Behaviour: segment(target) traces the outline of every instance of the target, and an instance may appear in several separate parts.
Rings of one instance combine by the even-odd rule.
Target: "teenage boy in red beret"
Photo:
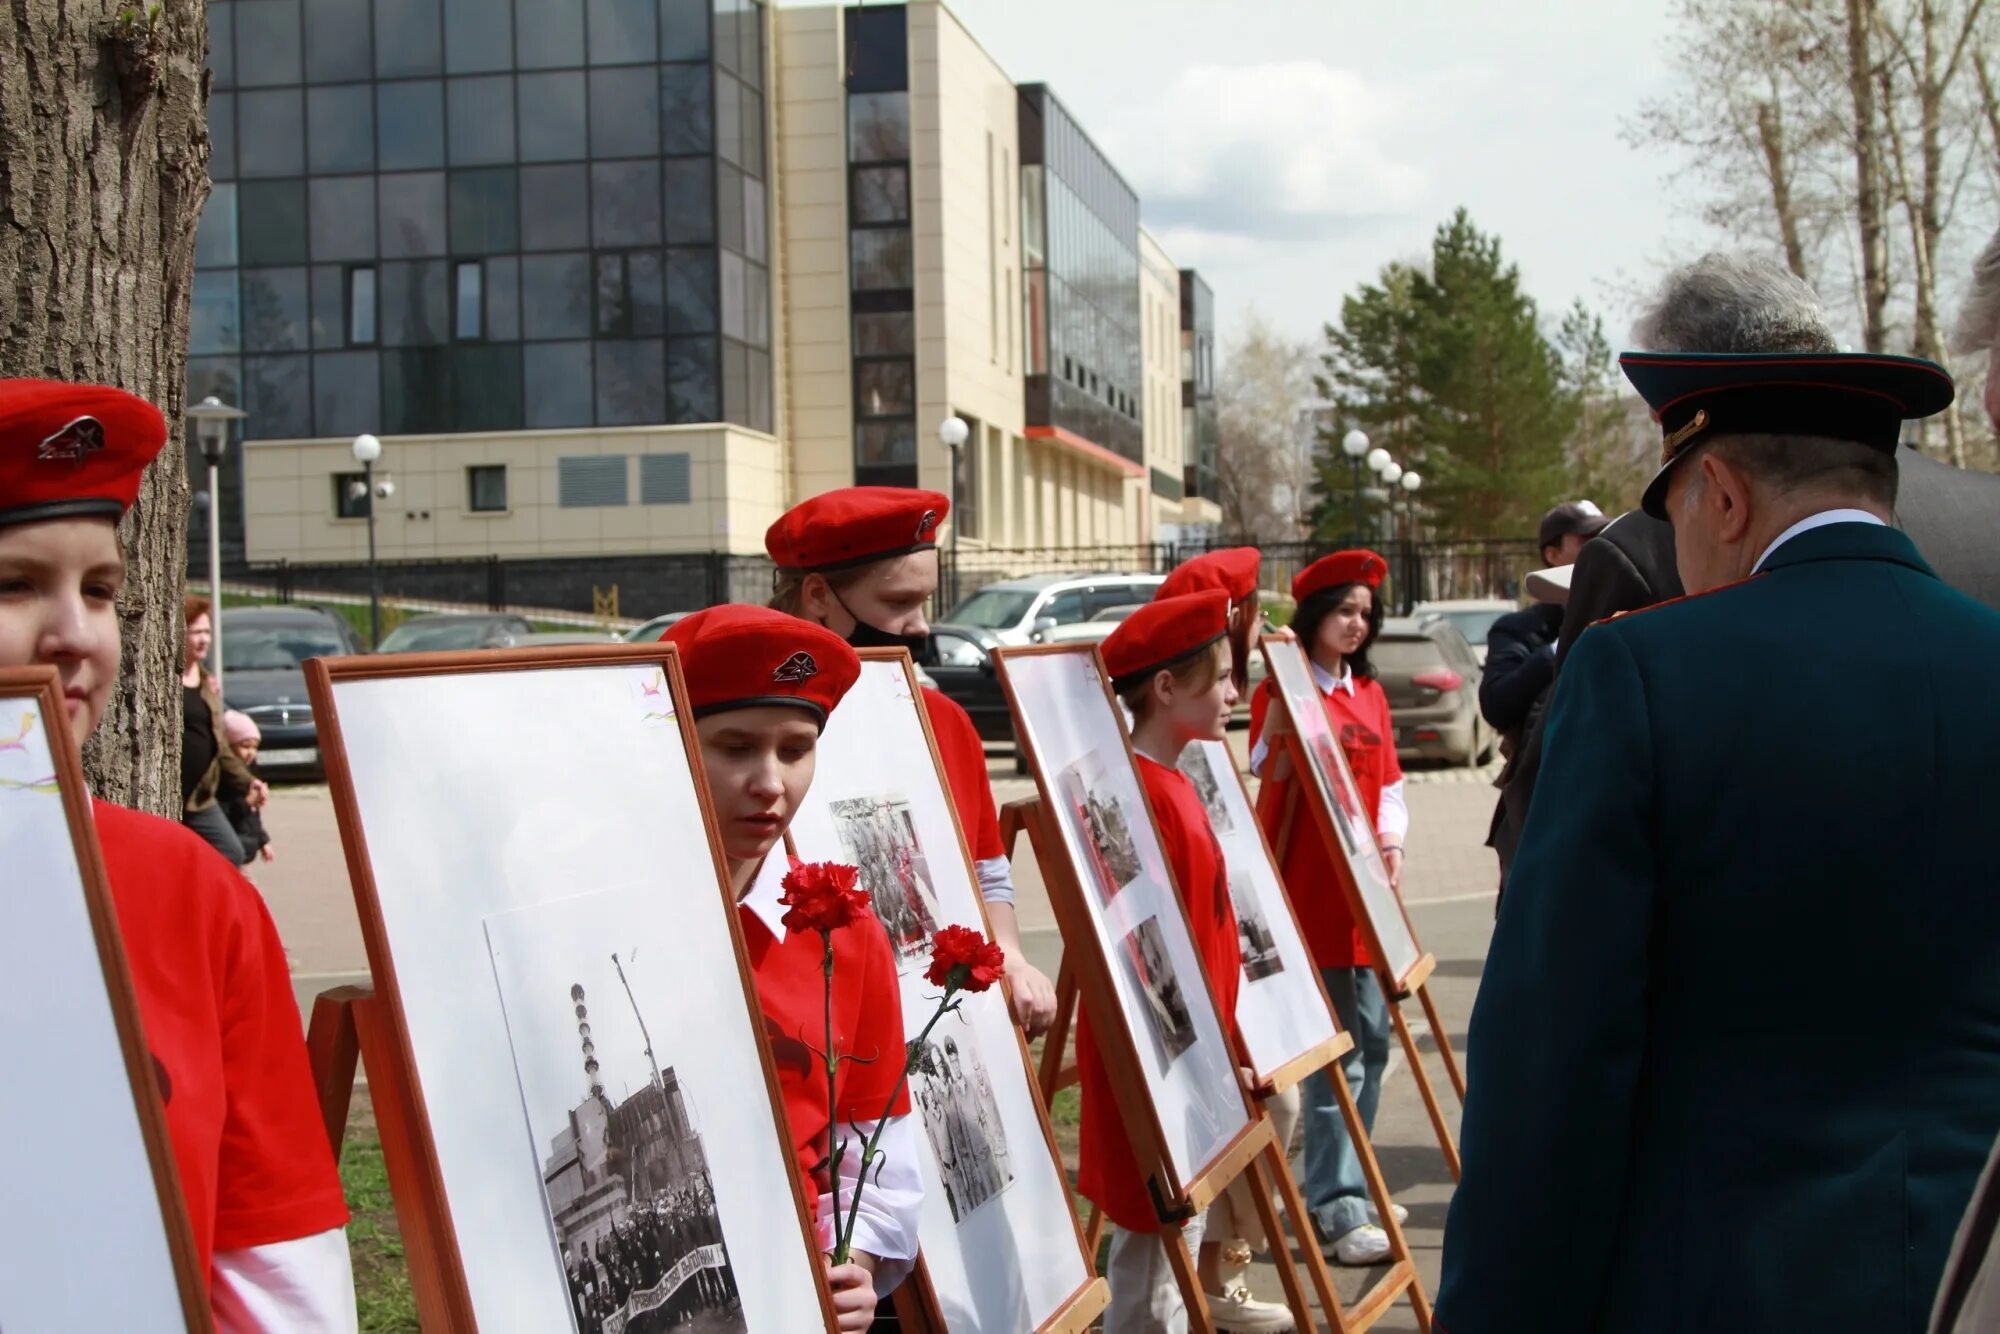
[[[930,628],[924,610],[940,584],[936,534],[951,510],[948,498],[934,491],[893,487],[850,487],[815,496],[786,511],[767,531],[765,546],[779,569],[771,607],[826,627],[856,647],[906,647],[921,665],[930,652]],[[1024,956],[1015,915],[1011,867],[1003,849],[983,745],[964,707],[928,686],[920,692],[945,771],[949,790],[969,843],[996,943],[1003,948],[1016,1016],[1031,1037],[1046,1031],[1056,1015],[1054,985]]]
[[[779,844],[813,778],[818,738],[833,708],[860,676],[860,662],[846,641],[822,628],[770,609],[726,604],[683,618],[661,638],[678,647],[717,823],[784,1101],[798,1167],[811,1188],[822,1247],[832,1249],[835,1197],[824,1166],[829,1121],[837,1119],[851,1140],[838,1168],[844,1210],[853,1199],[861,1168],[860,1147],[894,1094],[897,1100],[879,1144],[883,1155],[861,1199],[853,1262],[828,1269],[841,1331],[867,1330],[879,1301],[904,1279],[914,1262],[923,1189],[906,1090],[901,1091],[904,1033],[894,955],[877,919],[833,930],[835,1046],[864,1060],[840,1064],[831,1104],[824,1069],[807,1045],[822,1043],[826,1022],[822,940],[816,930],[788,930],[782,880],[792,865]]]
[[[1169,573],[1154,595],[1157,600],[1213,589],[1224,591],[1230,599],[1229,634],[1232,650],[1231,674],[1240,696],[1248,691],[1248,672],[1252,654],[1257,651],[1255,640],[1262,623],[1261,602],[1258,584],[1262,553],[1255,547],[1237,547],[1209,552],[1185,562]]]
[[[1382,556],[1366,550],[1337,552],[1300,571],[1291,589],[1298,606],[1290,626],[1305,651],[1332,730],[1339,737],[1393,884],[1398,887],[1409,820],[1389,704],[1367,656],[1384,619],[1378,591],[1388,568]],[[1372,1134],[1389,1053],[1390,1028],[1386,1002],[1334,872],[1334,856],[1310,821],[1296,820],[1280,873],[1341,1024],[1358,1044],[1344,1060],[1345,1073],[1366,1128]],[[1343,1265],[1373,1265],[1388,1257],[1390,1241],[1378,1222],[1327,1071],[1302,1081],[1306,1201],[1332,1257]],[[1269,731],[1274,684],[1267,679],[1251,697],[1251,770],[1277,785],[1290,780],[1284,755],[1271,759],[1278,737]]]
[[[259,893],[201,838],[180,824],[99,800],[91,806],[147,1046],[155,1062],[169,1136],[217,1329],[355,1330],[357,1319],[344,1226],[348,1216],[314,1090],[283,949]],[[54,666],[60,673],[71,731],[80,745],[97,727],[118,677],[122,649],[115,601],[126,574],[115,525],[137,496],[143,471],[166,442],[166,422],[153,406],[121,390],[95,385],[0,379],[0,667]]]

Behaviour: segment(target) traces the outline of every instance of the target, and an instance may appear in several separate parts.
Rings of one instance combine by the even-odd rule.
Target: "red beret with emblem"
[[[0,379],[0,526],[73,516],[100,515],[116,520],[135,501],[145,469],[166,442],[167,428],[162,414],[147,401],[109,386],[31,379]]]
[[[1225,591],[1233,604],[1244,602],[1256,591],[1261,562],[1261,552],[1256,547],[1238,547],[1209,552],[1185,562],[1172,571],[1156,591],[1156,600],[1214,589]]]
[[[779,567],[800,572],[830,572],[936,547],[938,529],[950,511],[949,498],[935,491],[901,487],[859,486],[830,491],[806,500],[783,514],[766,532],[766,550]]]
[[[1351,550],[1338,552],[1319,559],[1300,571],[1293,581],[1292,594],[1295,601],[1302,602],[1315,593],[1356,583],[1375,589],[1379,588],[1387,573],[1387,562],[1381,555],[1369,550]]]
[[[812,712],[821,725],[860,675],[860,662],[853,648],[826,628],[784,613],[752,605],[728,604],[703,610],[677,621],[660,639],[679,648],[691,708],[697,718],[728,710],[775,705],[796,706]]]
[[[1225,591],[1215,589],[1155,601],[1134,609],[1101,644],[1100,651],[1115,692],[1122,693],[1158,672],[1226,637],[1230,600]]]

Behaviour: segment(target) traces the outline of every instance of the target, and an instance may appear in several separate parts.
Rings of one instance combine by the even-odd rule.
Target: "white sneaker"
[[[1390,1242],[1386,1232],[1374,1224],[1363,1224],[1349,1231],[1334,1241],[1332,1247],[1333,1258],[1341,1265],[1352,1267],[1368,1267],[1385,1261],[1390,1256]]]
[[[1402,1204],[1392,1202],[1391,1211],[1398,1225],[1406,1224],[1408,1217],[1408,1211]],[[1373,1223],[1380,1224],[1380,1214],[1376,1205],[1371,1200],[1366,1207],[1367,1216]]]
[[[1252,1296],[1246,1283],[1238,1276],[1224,1282],[1222,1295],[1206,1294],[1214,1327],[1226,1334],[1288,1334],[1295,1329],[1295,1321],[1290,1311],[1282,1304],[1260,1301]]]

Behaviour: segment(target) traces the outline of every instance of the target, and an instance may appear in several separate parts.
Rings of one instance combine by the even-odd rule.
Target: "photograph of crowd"
[[[953,1219],[955,1223],[998,1196],[1014,1179],[1007,1139],[992,1083],[976,1048],[949,1035],[940,1040],[927,1041],[912,1074],[912,1092],[941,1172]]]
[[[1059,776],[1059,786],[1073,824],[1080,833],[1100,891],[1101,900],[1108,905],[1121,889],[1138,879],[1143,869],[1133,835],[1131,818],[1106,780],[1106,767],[1094,753],[1065,768]]]
[[[1194,1026],[1183,987],[1170,961],[1157,917],[1148,917],[1124,937],[1117,952],[1127,973],[1145,999],[1148,1024],[1161,1074],[1166,1075],[1176,1059],[1195,1043]]]
[[[1199,742],[1189,744],[1183,751],[1177,767],[1191,782],[1201,800],[1216,834],[1222,836],[1234,833],[1235,825],[1230,810],[1224,799],[1219,779],[1212,766],[1207,747]]]
[[[936,893],[907,797],[899,793],[834,801],[829,806],[843,847],[854,865],[897,954],[899,969],[926,957],[937,926]]]

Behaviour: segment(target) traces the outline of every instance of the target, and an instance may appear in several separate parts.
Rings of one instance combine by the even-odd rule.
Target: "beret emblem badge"
[[[819,674],[819,669],[814,659],[807,652],[796,652],[774,671],[772,678],[774,682],[787,683],[802,683]]]

